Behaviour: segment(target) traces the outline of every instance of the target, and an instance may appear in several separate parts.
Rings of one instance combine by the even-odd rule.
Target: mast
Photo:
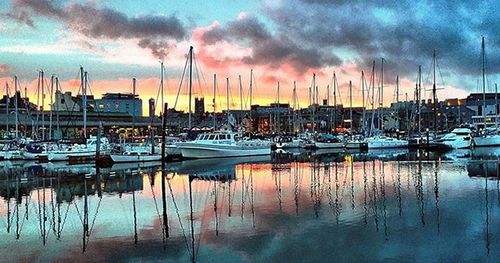
[[[433,86],[432,90],[433,96],[433,118],[434,134],[437,135],[437,104],[436,83],[436,50],[434,50],[433,53]]]
[[[375,60],[373,60],[372,69],[371,83],[370,83],[372,86],[372,99],[371,103],[372,113],[371,121],[369,135],[370,136],[373,134],[375,126],[374,120],[375,114]]]
[[[241,75],[239,75],[239,89],[240,105],[240,125],[243,121],[243,97],[242,86]]]
[[[226,99],[227,111],[226,116],[227,114],[227,120],[228,128],[230,128],[230,116],[229,107],[230,109],[229,102],[229,78],[226,78]]]
[[[352,100],[352,81],[349,81],[349,89],[350,105],[350,128],[352,132],[353,126],[353,117]]]
[[[193,46],[190,46],[189,55],[189,111],[188,124],[188,128],[191,129],[192,125],[192,76],[193,58]]]
[[[136,92],[136,78],[133,78],[132,81],[133,99],[132,112],[133,112],[132,117],[132,143],[133,141],[133,140],[135,132],[135,116],[136,106],[135,102]]]
[[[49,140],[52,140],[53,134],[52,127],[53,127],[52,123],[53,119],[53,112],[52,107],[53,103],[53,99],[54,81],[54,75],[51,76],[50,91],[50,103],[51,107],[49,115]]]
[[[160,85],[161,101],[161,105],[164,105],[164,72],[164,64],[162,60],[160,63],[161,68],[160,73]],[[162,116],[165,114],[160,108],[160,112]]]
[[[46,140],[45,139],[45,122],[44,107],[45,99],[44,80],[44,71],[42,70],[40,71],[41,79],[41,108],[40,106],[41,113],[42,131],[42,141]]]
[[[417,122],[418,132],[420,135],[421,129],[421,91],[422,73],[422,68],[420,64],[419,66],[418,73],[418,77],[417,94],[417,114],[418,118]]]
[[[296,85],[296,81],[294,81],[293,84],[293,101],[292,118],[293,128],[295,132],[296,124],[296,112],[295,112],[297,108],[297,102]]]
[[[315,97],[314,93],[313,96],[313,103],[312,107],[313,107],[312,111],[313,115],[313,121],[312,125],[313,133],[315,132],[315,111],[316,111],[314,103]],[[312,86],[313,92],[313,94],[316,86],[315,81],[316,76],[314,72],[313,74],[313,81]]]
[[[250,116],[251,127],[252,125],[251,130],[253,130],[253,126],[252,111],[252,106],[253,88],[253,69],[251,69],[250,72],[250,82],[249,93],[250,111]]]
[[[216,129],[216,93],[217,79],[216,74],[214,74],[213,91],[213,124],[214,132]]]
[[[383,96],[384,88],[384,58],[382,58],[381,61],[381,77],[380,96],[380,113],[379,120],[380,124],[379,127],[382,133],[384,130],[384,126],[383,128],[384,122],[383,123],[384,113],[384,94]]]
[[[280,84],[278,80],[277,91],[277,105],[276,118],[277,126],[276,126],[278,134],[280,131],[280,113],[279,115],[280,108]]]
[[[56,129],[59,135],[60,130],[59,117],[59,109],[56,109]],[[59,91],[60,91],[59,86],[59,80],[57,76],[55,78],[56,94],[58,90]],[[59,94],[62,95],[62,93]]]
[[[333,101],[334,99],[333,104],[334,109],[333,118],[333,126],[334,134],[336,131],[336,127],[337,119],[336,121],[337,113],[337,104],[336,97],[337,83],[336,74],[334,71],[333,76]]]
[[[495,82],[495,124],[497,134],[498,132],[498,107],[499,109],[498,102],[498,92],[497,85]]]
[[[6,83],[5,91],[6,97],[6,118],[7,116],[6,125],[6,130],[8,136],[9,134],[9,122],[10,118],[9,109],[10,100],[9,93],[9,86],[7,82]]]
[[[486,94],[485,75],[485,44],[484,37],[482,37],[481,49],[482,51],[482,80],[483,98],[483,115],[484,131],[486,131]]]
[[[366,113],[365,96],[365,80],[364,71],[362,71],[361,80],[361,84],[362,98],[362,102],[363,112],[361,126],[362,124],[363,136],[365,132],[365,123]]]
[[[19,127],[19,123],[18,106],[18,80],[17,76],[14,76],[14,86],[15,88],[14,93],[15,91],[14,98],[15,116],[15,137],[18,138]]]

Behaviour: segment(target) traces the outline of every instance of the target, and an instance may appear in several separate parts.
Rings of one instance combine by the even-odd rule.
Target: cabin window
[[[222,135],[218,135],[220,136],[220,140],[226,140],[227,139],[226,134],[220,134]]]
[[[209,140],[214,140],[215,138],[215,134],[214,136],[213,134],[209,136]]]
[[[215,135],[215,140],[220,140],[220,135]]]

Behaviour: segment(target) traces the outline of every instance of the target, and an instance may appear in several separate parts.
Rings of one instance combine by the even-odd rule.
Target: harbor
[[[275,1],[183,1],[7,0],[0,4],[0,211],[0,262],[401,262],[497,262],[500,255],[500,125],[500,53],[498,4],[489,0],[483,2],[407,1],[388,2],[295,0]]]
[[[295,255],[288,260],[295,262],[307,260],[321,261],[321,257],[341,255],[342,261],[431,260],[452,255],[455,260],[489,261],[499,255],[498,202],[499,163],[494,150],[466,155],[451,153],[441,156],[420,156],[407,150],[392,149],[362,155],[341,153],[284,155],[269,157],[193,160],[170,163],[163,172],[160,162],[135,165],[118,164],[106,169],[97,169],[92,165],[74,167],[31,164],[2,163],[0,217],[2,224],[1,249],[17,252],[3,254],[2,259],[9,262],[30,260],[49,261],[71,260],[84,261],[120,261],[130,258],[149,261],[192,262],[221,261],[230,256],[233,262],[250,261],[279,261],[283,253]],[[429,247],[427,253],[413,253],[414,247]],[[366,250],[363,256],[353,251]],[[270,251],[262,255],[263,246]],[[18,246],[21,241],[24,245],[21,251]],[[295,250],[300,245],[303,252]]]

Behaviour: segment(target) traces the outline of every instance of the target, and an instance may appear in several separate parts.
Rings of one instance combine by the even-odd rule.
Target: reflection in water
[[[498,220],[500,196],[498,159],[464,158],[459,162],[450,162],[440,157],[415,158],[414,153],[374,153],[343,156],[337,152],[326,156],[298,156],[248,160],[244,159],[204,160],[142,166],[126,166],[101,169],[86,165],[70,167],[30,164],[3,167],[0,182],[0,218],[4,226],[0,239],[0,250],[6,261],[86,261],[163,260],[176,262],[237,261],[368,261],[433,261],[437,258],[453,261],[486,261],[500,255]]]

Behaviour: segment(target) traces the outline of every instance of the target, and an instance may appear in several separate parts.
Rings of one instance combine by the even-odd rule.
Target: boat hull
[[[111,154],[110,156],[114,163],[121,163],[142,162],[146,162],[161,161],[161,155],[157,154],[139,155],[129,155],[115,154]]]
[[[315,142],[315,148],[320,149],[340,149],[344,148],[344,143],[339,142],[337,143],[331,143],[319,142]]]
[[[500,146],[500,135],[487,135],[489,136],[480,137],[476,137],[472,140],[474,140],[474,147],[483,147],[496,146]]]
[[[389,139],[388,139],[384,137],[380,138],[376,138],[367,140],[368,149],[382,149],[401,148],[407,148],[408,146],[408,141],[396,139],[389,138]]]
[[[252,148],[248,147],[233,146],[225,145],[226,146],[220,145],[215,146],[213,145],[201,145],[193,143],[187,143],[180,146],[181,152],[183,158],[194,159],[214,158],[237,157],[249,156],[264,155],[271,155],[271,147],[256,147]]]

